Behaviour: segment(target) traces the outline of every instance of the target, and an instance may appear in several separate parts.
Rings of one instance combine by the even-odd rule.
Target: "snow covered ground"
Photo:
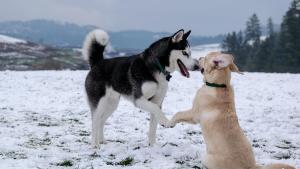
[[[121,100],[119,107],[109,120],[105,127],[106,144],[102,145],[101,149],[96,151],[90,147],[91,122],[89,110],[85,101],[83,85],[87,71],[45,71],[25,72],[3,71],[0,76],[0,168],[64,168],[59,165],[65,166],[72,165],[71,168],[120,168],[120,161],[128,157],[132,157],[134,162],[127,168],[160,168],[164,169],[175,168],[202,168],[201,162],[205,149],[200,127],[195,125],[180,124],[170,130],[159,126],[157,134],[157,144],[153,147],[147,146],[147,137],[149,118],[149,113],[141,111],[125,100]],[[290,74],[247,73],[243,75],[233,75],[233,82],[236,94],[236,103],[239,120],[242,127],[253,145],[257,161],[261,164],[272,162],[282,162],[300,166],[300,75]],[[202,85],[202,75],[198,72],[193,72],[188,80],[177,73],[172,78],[167,96],[163,105],[163,110],[169,118],[178,111],[190,108],[196,90]]]
[[[25,72],[7,71],[1,71],[0,77],[0,169],[17,168],[63,168],[69,166],[69,168],[89,168],[110,169],[121,168],[123,164],[129,163],[126,168],[138,169],[149,168],[157,169],[190,168],[202,168],[201,159],[206,151],[200,127],[196,125],[178,124],[175,128],[169,129],[159,127],[157,133],[157,143],[152,148],[148,146],[147,135],[149,124],[149,113],[136,108],[129,102],[122,99],[118,108],[108,121],[105,127],[105,135],[107,142],[98,150],[92,149],[90,144],[91,140],[91,121],[89,109],[85,100],[84,87],[84,81],[87,71],[29,71]],[[253,146],[258,164],[274,162],[282,162],[300,166],[300,74],[292,74],[244,73],[245,75],[233,75],[232,80],[235,89],[236,105],[240,124]],[[200,72],[192,72],[189,79],[183,77],[175,72],[169,84],[169,89],[163,105],[163,110],[169,119],[178,111],[190,108],[196,91],[203,84]],[[205,56],[209,51],[221,49],[217,44],[197,46],[193,48],[193,57]]]
[[[24,40],[19,39],[11,37],[5,35],[1,35],[0,33],[0,43],[7,43],[11,44],[20,43],[26,43],[26,41]]]

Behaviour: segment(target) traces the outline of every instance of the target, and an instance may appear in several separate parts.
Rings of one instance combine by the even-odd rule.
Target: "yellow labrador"
[[[203,132],[203,136],[207,147],[207,153],[204,159],[203,164],[210,169],[294,169],[294,167],[282,164],[274,164],[263,166],[256,165],[254,156],[250,142],[248,140],[244,134],[239,124],[235,109],[234,94],[233,90],[230,84],[231,72],[241,73],[233,61],[234,59],[232,55],[220,53],[221,52],[212,52],[204,58],[200,58],[200,63],[201,71],[203,74],[205,84],[198,90],[191,109],[183,112],[179,112],[172,118],[171,122],[173,126],[180,122],[186,122],[195,124],[200,123]]]

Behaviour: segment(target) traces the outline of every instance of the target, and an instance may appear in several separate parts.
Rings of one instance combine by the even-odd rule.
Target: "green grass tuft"
[[[128,157],[124,159],[119,162],[106,162],[107,165],[115,165],[128,166],[132,165],[134,161],[134,158],[130,157]]]
[[[126,166],[131,165],[132,165],[132,164],[134,160],[132,157],[128,157],[124,159],[119,162],[118,165]]]
[[[57,163],[57,166],[62,166],[69,167],[73,166],[73,162],[69,160],[64,160],[63,162]]]

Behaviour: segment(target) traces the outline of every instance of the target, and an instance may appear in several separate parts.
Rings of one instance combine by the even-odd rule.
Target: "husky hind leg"
[[[111,89],[106,89],[106,94],[100,100],[95,110],[92,115],[92,143],[93,147],[98,148],[99,148],[100,144],[105,142],[103,130],[104,130],[104,126],[106,121],[109,117],[116,109],[118,105],[120,98],[120,94],[119,94]]]

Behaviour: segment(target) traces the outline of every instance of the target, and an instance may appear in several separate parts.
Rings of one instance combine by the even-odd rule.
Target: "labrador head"
[[[231,76],[231,72],[236,72],[242,74],[239,70],[237,66],[234,62],[234,58],[232,55],[219,52],[211,52],[206,56],[202,58],[199,59],[200,70],[204,77],[204,81],[207,81],[213,83],[224,83],[229,84]]]

